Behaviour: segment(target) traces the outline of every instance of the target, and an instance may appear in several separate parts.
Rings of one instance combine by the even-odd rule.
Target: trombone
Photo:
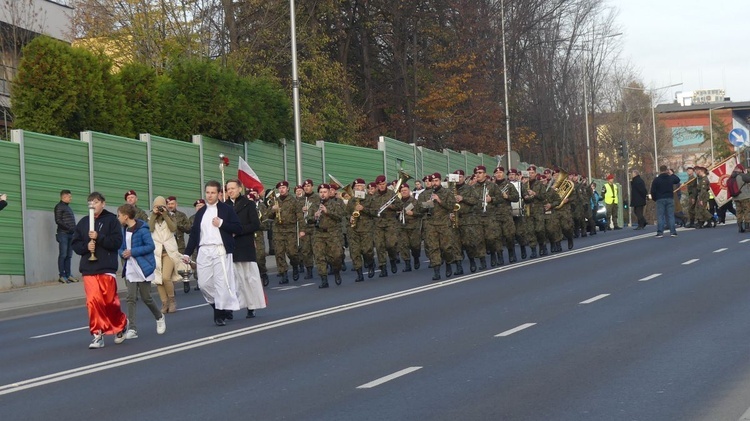
[[[407,181],[412,178],[409,174],[402,169],[398,171],[399,179],[394,189],[395,193],[389,200],[380,207],[377,213],[377,216],[380,217],[382,213],[390,206],[394,203],[396,199],[401,199],[401,195],[400,190],[401,185]]]

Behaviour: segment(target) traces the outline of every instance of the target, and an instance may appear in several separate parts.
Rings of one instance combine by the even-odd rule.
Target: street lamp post
[[[713,132],[713,128],[712,111],[720,109],[725,107],[723,106],[720,106],[709,109],[709,118],[710,124],[709,122],[710,138],[711,156],[711,160],[712,166],[715,161],[714,156],[714,145]]]
[[[300,110],[299,101],[299,87],[297,57],[295,11],[295,4],[294,0],[290,0],[290,15],[291,37],[292,71],[293,104],[294,110],[295,140],[295,159],[297,179],[297,184],[302,185],[302,163]]]
[[[510,126],[509,101],[508,86],[506,46],[505,31],[504,0],[501,0],[501,28],[502,40],[503,62],[504,89],[504,93],[506,129],[507,153],[507,158],[508,172],[512,166],[511,159],[511,149]]]

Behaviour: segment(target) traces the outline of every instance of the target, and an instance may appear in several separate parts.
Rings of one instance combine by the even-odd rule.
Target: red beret
[[[313,185],[313,181],[310,179],[308,179],[303,182],[303,186],[307,186],[307,185],[311,186]]]
[[[454,174],[456,174],[460,175],[465,176],[465,171],[460,169],[454,171]]]
[[[740,171],[744,171],[745,169],[743,165],[741,164],[737,164],[735,167],[736,170]]]
[[[530,171],[535,171],[535,172],[537,171],[537,167],[535,165],[531,165],[529,166],[528,166],[527,170]]]
[[[197,206],[199,204],[205,204],[205,200],[203,199],[200,199],[196,200],[193,204],[193,206]]]
[[[433,179],[441,180],[442,178],[440,173],[436,172],[432,174]]]
[[[512,168],[509,170],[509,174],[520,174],[520,171],[516,170],[518,169]]]
[[[485,171],[486,173],[486,167],[483,165],[478,165],[480,166],[476,166],[473,171],[475,174],[479,171]]]
[[[377,184],[386,182],[386,178],[385,175],[380,175],[376,177],[375,182]]]
[[[128,190],[124,195],[124,199],[127,200],[127,198],[129,195],[133,195],[137,196],[137,193],[133,190]]]
[[[276,186],[277,189],[281,187],[281,186],[288,187],[289,187],[289,185],[288,181],[284,180],[277,183]]]
[[[377,187],[377,183],[375,182],[370,182],[368,185],[369,188],[373,188]]]
[[[353,184],[366,184],[365,180],[361,178],[356,178],[358,179],[355,179]]]
[[[326,189],[331,189],[331,186],[329,184],[323,183],[318,186],[317,191],[320,192],[320,190],[325,188]]]
[[[405,188],[410,189],[410,187],[407,183],[403,183],[400,187],[401,188]]]
[[[552,171],[549,169],[545,169],[543,173],[544,175],[548,175],[552,174]]]
[[[495,168],[494,172],[498,172],[498,171],[502,172],[506,172],[505,171],[504,167],[500,166],[499,166]]]
[[[167,199],[167,201],[177,201],[177,198],[174,196],[169,196]]]

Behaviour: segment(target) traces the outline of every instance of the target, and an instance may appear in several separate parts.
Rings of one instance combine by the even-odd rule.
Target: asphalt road
[[[179,313],[168,315],[167,334],[159,336],[145,306],[138,304],[139,338],[116,346],[108,336],[105,349],[90,350],[85,308],[76,309],[0,322],[0,406],[3,420],[77,420],[94,418],[112,420],[201,420],[214,419],[313,420],[739,420],[750,406],[750,292],[747,267],[750,236],[738,234],[732,225],[715,229],[681,231],[678,237],[656,239],[653,232],[623,230],[580,240],[572,251],[434,283],[429,269],[353,284],[354,272],[346,272],[343,286],[322,290],[301,280],[290,287],[268,289],[270,307],[250,321],[239,316],[222,329],[213,325],[211,312],[198,293],[178,294]]]

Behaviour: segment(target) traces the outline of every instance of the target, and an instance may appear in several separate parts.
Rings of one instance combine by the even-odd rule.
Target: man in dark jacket
[[[118,295],[115,274],[118,269],[118,251],[123,239],[120,223],[115,215],[105,209],[105,199],[99,192],[93,192],[87,198],[94,215],[94,220],[90,222],[90,215],[83,217],[76,226],[72,243],[73,250],[81,256],[79,269],[82,274],[89,318],[89,326],[93,339],[88,348],[95,349],[104,347],[103,334],[116,334],[116,342],[123,337],[127,324],[127,316],[122,312]]]
[[[638,225],[634,230],[641,230],[648,224],[644,216],[644,208],[646,204],[648,193],[645,184],[638,171],[634,169],[631,172],[632,176],[631,181],[631,198],[630,205],[633,209],[638,221]]]
[[[56,231],[56,239],[59,245],[58,261],[59,283],[66,283],[77,282],[78,280],[71,277],[72,239],[76,226],[75,217],[73,212],[69,205],[72,199],[72,195],[69,189],[60,191],[60,200],[54,209],[54,217],[57,228]]]
[[[187,265],[194,250],[198,249],[197,262],[198,282],[204,297],[214,310],[214,323],[219,326],[225,326],[229,314],[225,310],[240,310],[234,274],[233,255],[235,248],[235,240],[232,236],[242,234],[242,227],[236,214],[231,206],[219,201],[219,192],[222,188],[221,183],[211,179],[205,186],[205,205],[196,213],[183,260]]]
[[[240,306],[248,308],[246,318],[255,318],[255,310],[266,307],[265,298],[259,269],[256,261],[255,238],[255,232],[260,230],[260,223],[255,202],[248,199],[242,192],[242,185],[239,180],[229,180],[226,185],[226,190],[229,198],[225,203],[232,205],[242,227],[242,232],[235,235],[235,251],[233,255],[234,268]]]
[[[673,191],[675,184],[675,177],[669,174],[668,169],[664,164],[660,168],[660,174],[652,181],[650,193],[653,199],[656,203],[657,217],[657,238],[662,238],[664,229],[668,226],[672,237],[677,236],[675,225],[674,208],[674,200]],[[679,184],[679,180],[677,177],[677,184]]]

